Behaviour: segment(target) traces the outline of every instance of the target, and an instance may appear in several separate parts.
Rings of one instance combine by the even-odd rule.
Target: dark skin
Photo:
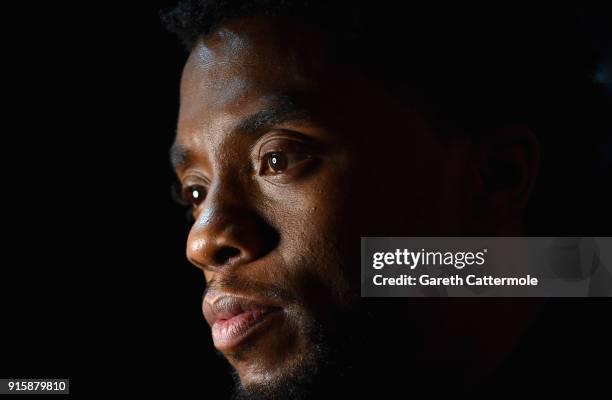
[[[330,38],[316,28],[286,20],[259,17],[227,21],[196,44],[184,68],[181,85],[181,101],[176,142],[171,153],[185,197],[193,202],[195,222],[188,237],[187,258],[204,272],[208,290],[202,307],[210,323],[214,301],[226,294],[243,297],[273,306],[281,310],[239,341],[214,341],[216,345],[236,370],[244,387],[276,384],[312,359],[312,327],[318,324],[331,327],[338,312],[355,309],[359,298],[359,236],[458,236],[477,232],[483,235],[522,235],[521,215],[537,170],[537,140],[525,127],[507,127],[484,141],[477,142],[464,135],[444,140],[413,107],[387,95],[376,82],[352,67],[335,62]],[[498,178],[498,165],[503,165],[504,178]]]

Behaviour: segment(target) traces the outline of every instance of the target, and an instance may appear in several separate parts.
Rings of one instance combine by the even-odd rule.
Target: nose
[[[260,217],[256,211],[243,200],[231,195],[224,194],[221,190],[216,189],[210,191],[201,206],[202,208],[189,234],[187,246],[187,257],[191,263],[200,268],[212,270],[231,267],[249,263],[267,254],[278,243],[278,236],[273,228]]]

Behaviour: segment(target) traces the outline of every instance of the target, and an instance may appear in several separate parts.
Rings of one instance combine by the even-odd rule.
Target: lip
[[[217,292],[212,299],[207,295],[203,303],[204,316],[211,328],[214,345],[220,351],[229,351],[244,342],[252,333],[260,328],[275,315],[279,313],[283,308],[266,302],[239,296]]]

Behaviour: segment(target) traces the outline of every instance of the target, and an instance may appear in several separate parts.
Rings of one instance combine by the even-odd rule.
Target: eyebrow
[[[265,108],[251,115],[246,117],[237,124],[235,131],[247,134],[251,134],[266,128],[289,121],[304,120],[310,119],[310,116],[305,107],[299,105],[294,97],[287,95],[275,95],[264,97],[267,104]]]
[[[176,170],[190,163],[192,156],[191,152],[181,145],[175,140],[169,150],[169,155],[171,166]]]
[[[274,95],[263,98],[267,105],[263,109],[245,117],[232,129],[232,134],[239,134],[252,135],[288,121],[306,121],[311,119],[311,116],[307,109],[299,104],[293,96],[287,95]],[[175,140],[169,151],[170,160],[172,167],[176,170],[187,165],[193,160],[194,156],[190,150],[181,145]]]

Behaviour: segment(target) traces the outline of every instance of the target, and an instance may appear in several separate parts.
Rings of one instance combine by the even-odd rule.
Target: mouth
[[[261,302],[227,294],[220,294],[211,300],[205,298],[203,306],[204,314],[207,321],[211,327],[214,345],[220,352],[228,352],[237,347],[244,342],[257,331],[265,330],[265,325],[283,310],[281,307],[265,304]]]

